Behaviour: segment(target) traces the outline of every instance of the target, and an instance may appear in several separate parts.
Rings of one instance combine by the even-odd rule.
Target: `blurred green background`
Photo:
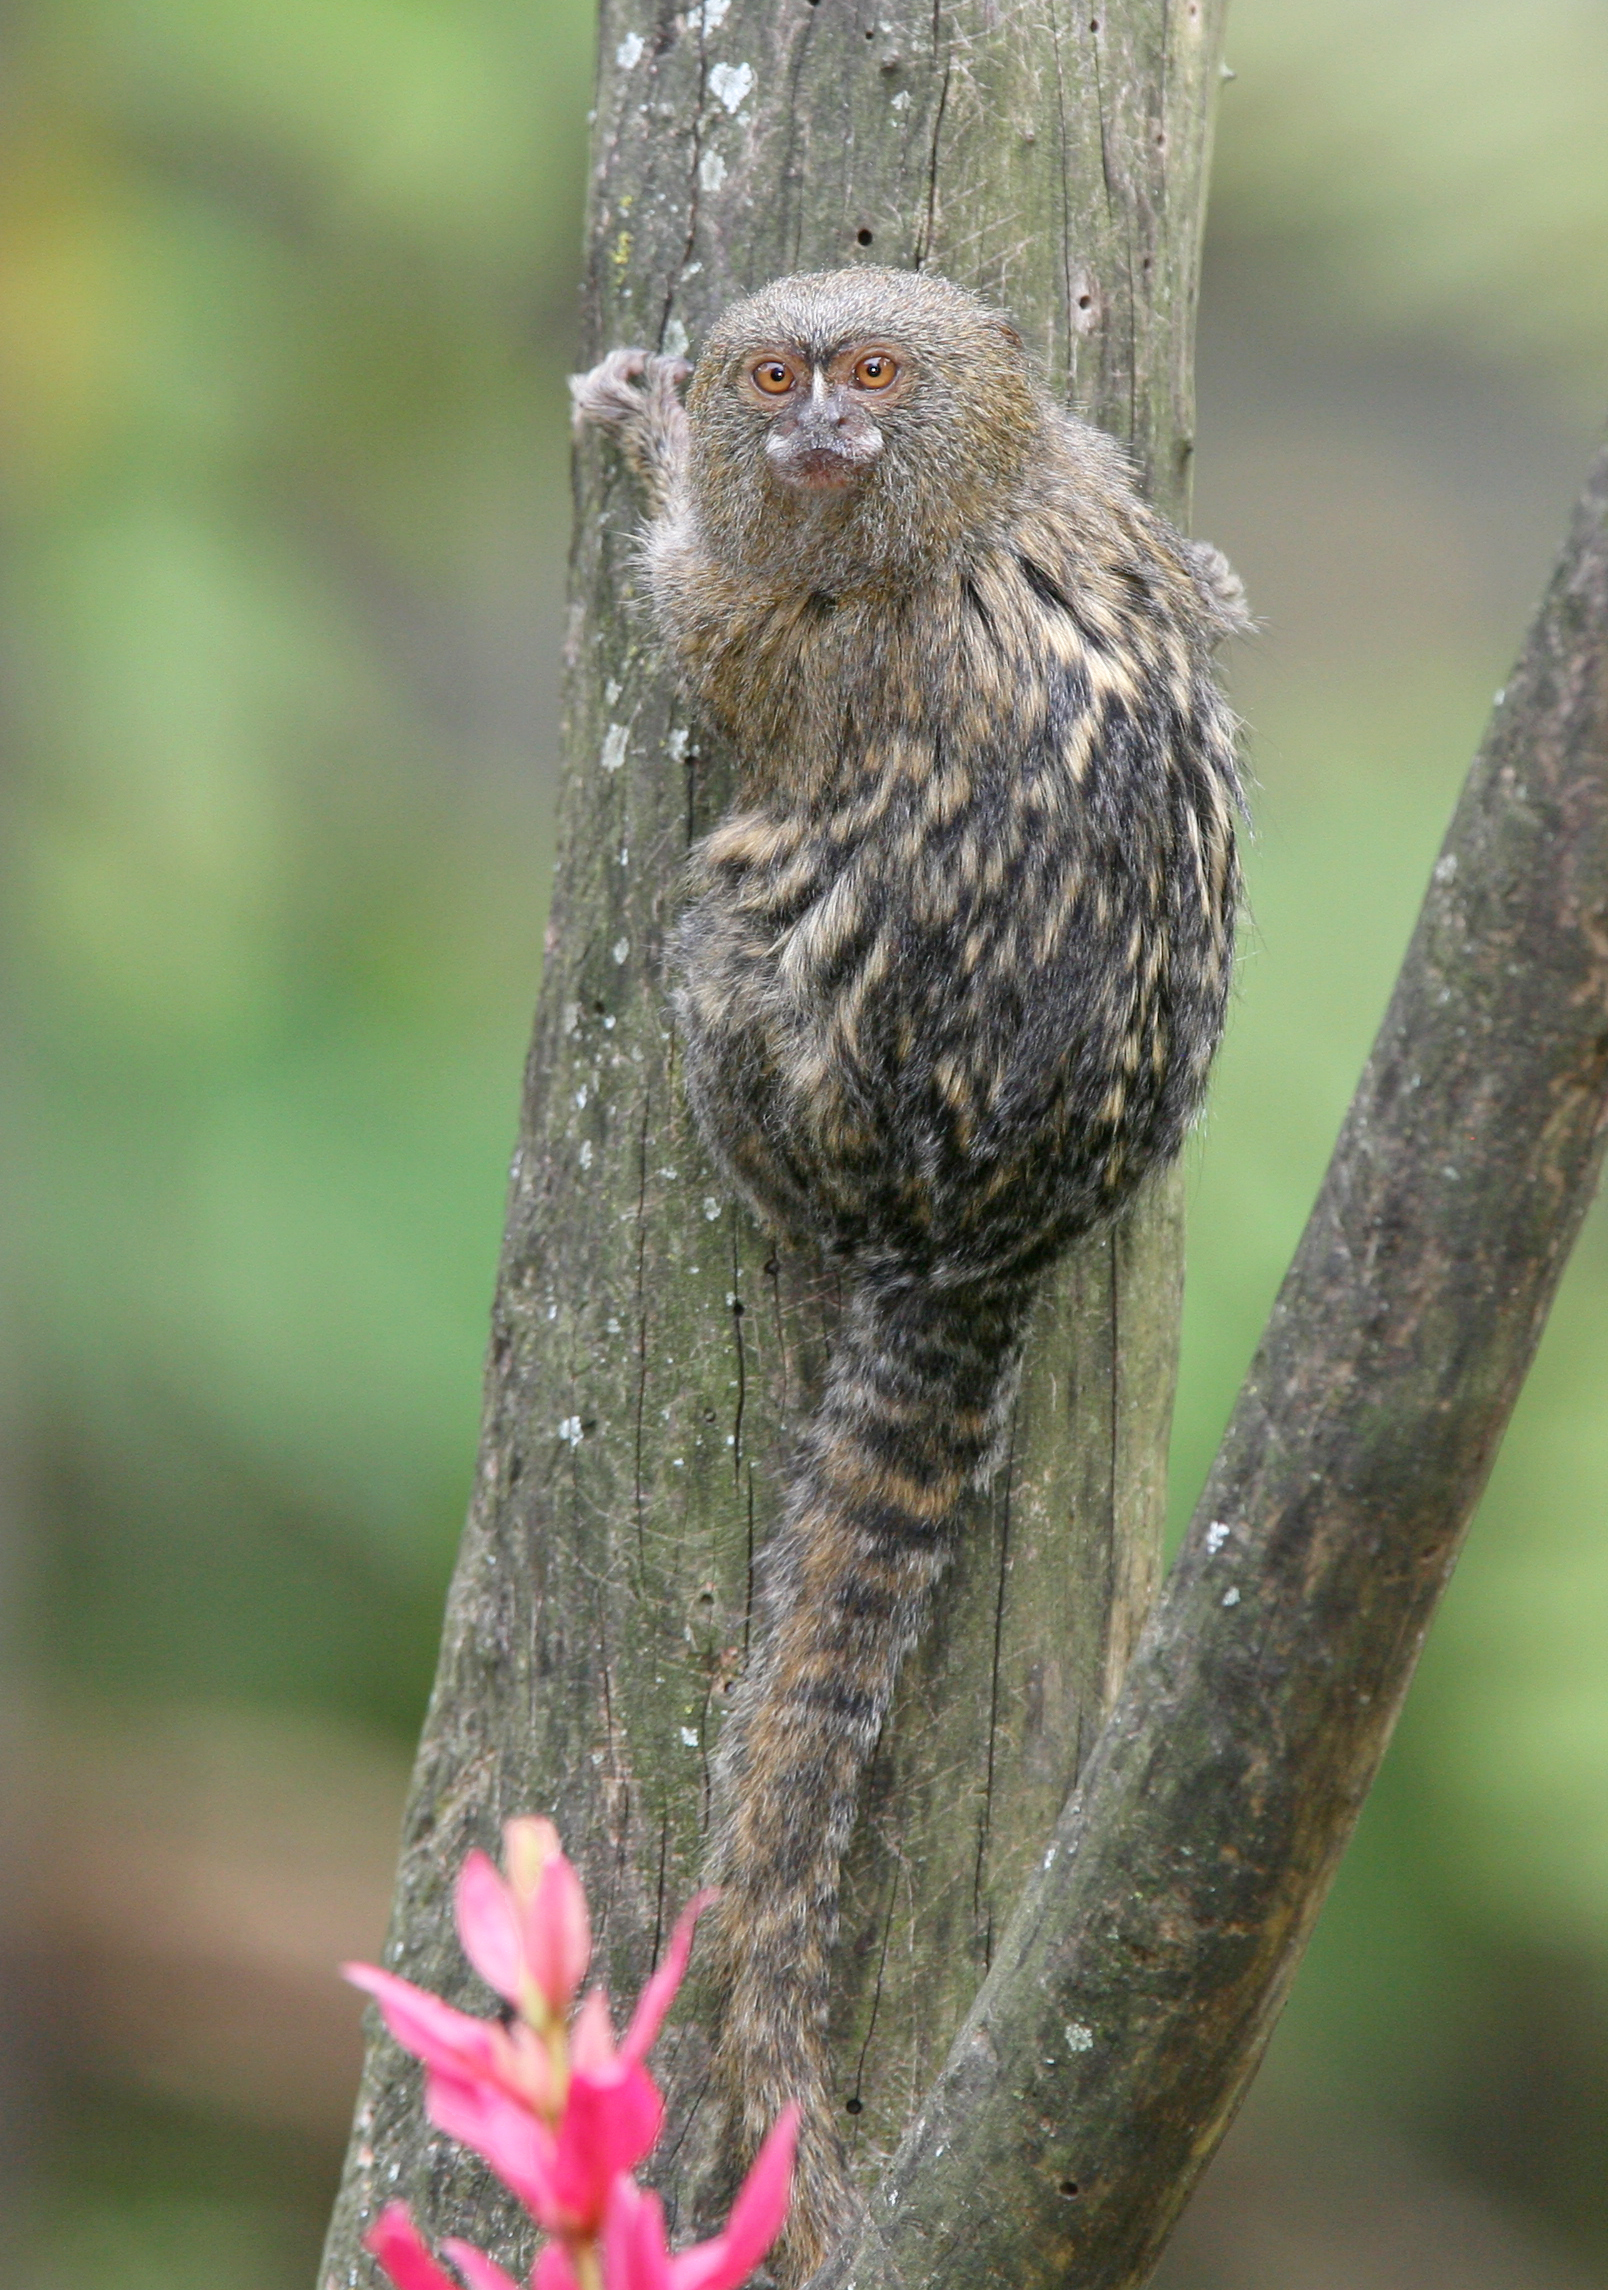
[[[0,2174],[11,2175],[3,2279],[27,2290],[299,2290],[310,2282],[356,2067],[356,2008],[328,1967],[379,1942],[399,1801],[472,1461],[481,1355],[548,876],[567,486],[563,421],[592,34],[584,0],[23,0],[8,13],[0,195],[6,862],[4,1078],[11,1188],[1,1582],[10,1780],[1,1808]],[[1608,17],[1597,0],[1235,0],[1201,344],[1198,524],[1237,558],[1268,628],[1233,670],[1260,792],[1242,987],[1208,1141],[1196,1155],[1177,1492],[1186,1511],[1319,1176],[1485,712],[1524,628],[1608,400]],[[1396,1742],[1260,2084],[1165,2264],[1169,2290],[1583,2290],[1608,2275],[1608,1223],[1588,1230]]]

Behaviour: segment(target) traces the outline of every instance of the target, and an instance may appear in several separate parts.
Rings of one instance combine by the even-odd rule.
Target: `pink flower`
[[[621,2060],[605,2078],[574,2071],[569,2080],[564,2111],[555,2130],[490,2083],[432,2072],[426,2085],[426,2109],[435,2126],[481,2155],[528,2208],[546,2232],[581,2240],[598,2232],[614,2177],[633,2168],[652,2148],[662,2124],[663,2106],[656,2088],[643,2067]]]
[[[342,1966],[344,1977],[373,1996],[395,2040],[432,2070],[470,2081],[492,2083],[538,2113],[556,2113],[563,2100],[549,2044],[521,2022],[509,2028],[456,2011],[437,1997],[376,1966],[350,1962]]]
[[[448,2238],[442,2246],[465,2278],[471,2290],[519,2290],[519,2285],[503,2270],[476,2248],[457,2238]],[[397,2290],[406,2290],[406,2285],[399,2285]]]
[[[766,2138],[735,2201],[722,2234],[670,2260],[673,2290],[726,2290],[745,2281],[768,2252],[781,2231],[788,2212],[799,2117],[797,2106],[787,2106]]]
[[[425,2109],[435,2126],[481,2155],[551,2234],[585,2240],[599,2231],[613,2178],[636,2167],[657,2140],[664,2110],[656,2087],[642,2064],[684,1975],[697,1919],[713,1896],[702,1892],[681,1913],[661,1963],[642,1992],[622,2043],[616,2044],[604,1991],[590,1991],[569,2031],[548,2019],[547,2032],[475,2019],[379,1967],[349,1963],[344,1975],[374,1997],[395,2039],[427,2066]],[[530,1959],[519,1953],[536,1910],[553,1920],[543,1944],[550,1976],[561,1983],[575,1962],[577,1925],[566,1879],[551,1877],[557,1862],[580,1889],[555,1840],[530,1895],[531,1912],[516,1932],[517,1897],[482,1856],[471,1856],[457,1890],[460,1932],[473,1935],[482,1974],[491,1979],[490,1965],[513,1985]],[[523,1825],[552,1834],[549,1823]]]
[[[759,2152],[721,2235],[672,2258],[668,2250],[662,2206],[657,2195],[641,2190],[630,2177],[618,2178],[611,2193],[602,2235],[602,2276],[605,2290],[733,2290],[747,2279],[771,2247],[783,2225],[788,2208],[798,2113],[792,2106],[783,2113]],[[567,2248],[554,2242],[541,2253],[530,2290],[580,2290],[580,2281]]]
[[[373,1997],[395,2039],[426,2065],[425,2105],[433,2124],[482,2156],[553,2238],[531,2277],[531,2290],[727,2290],[745,2280],[775,2240],[787,2213],[798,2112],[788,2108],[761,2149],[722,2235],[672,2259],[667,2248],[662,2207],[631,2175],[659,2137],[664,2103],[643,2062],[686,1971],[695,1923],[714,1895],[698,1894],[678,1919],[662,1962],[642,1992],[622,2040],[616,2041],[605,1992],[594,1988],[568,2020],[592,1947],[585,1894],[550,1822],[530,1818],[505,1825],[505,1878],[482,1853],[468,1856],[455,1891],[456,1921],[465,1953],[489,1985],[515,2008],[511,2024],[475,2019],[377,1966],[349,1963],[345,1976]],[[419,2236],[402,2204],[383,2210],[364,2241],[398,2290],[460,2290]],[[470,2244],[450,2239],[442,2247],[471,2290],[520,2290],[502,2269]]]
[[[587,1902],[577,1873],[560,1848],[556,1829],[545,1819],[510,1820],[503,1829],[507,1882],[483,1853],[471,1852],[460,1873],[455,1898],[456,1923],[465,1954],[488,1984],[537,2028],[564,2021],[590,1959],[591,1939]]]
[[[569,2036],[574,2069],[600,2080],[641,2062],[652,2045],[685,1974],[697,1920],[717,1895],[708,1889],[694,1896],[677,1920],[662,1962],[643,1988],[622,2042],[616,2047],[606,1992],[594,1988],[584,1999]]]
[[[396,2203],[387,2206],[363,2239],[363,2245],[378,2261],[398,2290],[460,2290],[447,2273],[438,2265],[417,2232],[404,2205]],[[517,2290],[504,2275],[499,2283],[489,2279],[475,2290]]]
[[[685,1974],[697,1919],[718,1896],[712,1888],[693,1895],[675,1924],[664,1958],[643,1989],[620,2048],[622,2058],[640,2060],[653,2043]],[[584,2004],[576,2026],[577,2057],[587,2010]],[[604,2032],[610,2032],[606,2009],[601,2016]]]

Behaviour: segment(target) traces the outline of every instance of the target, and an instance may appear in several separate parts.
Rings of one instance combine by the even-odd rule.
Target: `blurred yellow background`
[[[379,1943],[399,1804],[472,1460],[483,1337],[547,887],[567,492],[562,382],[572,333],[592,24],[583,0],[21,0],[8,14],[0,199],[7,973],[3,1061],[12,1197],[1,1595],[9,1783],[1,1806],[0,2279],[26,2290],[302,2290],[310,2281],[355,2074],[357,2006],[330,1966]],[[1241,991],[1208,1139],[1196,1152],[1177,1508],[1187,1511],[1332,1142],[1488,702],[1511,660],[1608,402],[1608,18],[1597,0],[1235,0],[1201,335],[1198,524],[1237,559],[1268,629],[1233,668],[1259,791]],[[1585,2290],[1608,2275],[1608,1223],[1589,1226],[1405,1719],[1260,2085],[1165,2265],[1170,2290]]]

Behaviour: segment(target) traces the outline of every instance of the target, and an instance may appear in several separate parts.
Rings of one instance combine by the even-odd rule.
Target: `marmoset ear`
[[[1023,338],[1015,326],[1003,318],[996,318],[994,322],[998,331],[1013,349],[1020,350],[1024,347]]]

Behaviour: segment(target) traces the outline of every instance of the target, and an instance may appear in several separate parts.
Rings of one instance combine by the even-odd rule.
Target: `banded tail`
[[[762,1635],[721,1737],[709,1875],[724,1893],[714,1917],[725,2001],[716,2066],[735,2146],[750,2155],[788,2101],[804,2107],[793,2204],[785,2244],[787,2277],[802,2280],[851,2221],[856,2207],[835,2118],[825,2038],[841,1869],[865,1776],[905,1654],[915,1642],[951,1550],[958,1509],[968,1487],[987,1476],[1000,1442],[1031,1285],[1016,1278],[951,1287],[895,1283],[868,1275],[852,1294],[833,1351],[822,1401],[795,1463],[783,1520],[763,1557]]]

